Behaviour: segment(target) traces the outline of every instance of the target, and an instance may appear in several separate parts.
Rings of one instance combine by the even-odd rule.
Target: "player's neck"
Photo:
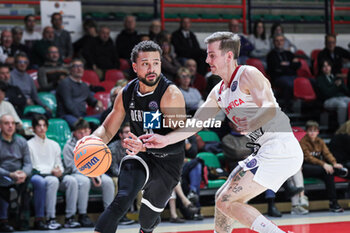
[[[139,82],[139,92],[142,94],[146,94],[154,91],[158,85],[158,82],[156,85],[152,86],[148,86],[141,82]]]
[[[232,64],[228,65],[226,70],[224,71],[225,73],[221,76],[224,82],[226,87],[229,86],[231,79],[232,76],[237,67],[238,67],[237,60],[234,60]]]

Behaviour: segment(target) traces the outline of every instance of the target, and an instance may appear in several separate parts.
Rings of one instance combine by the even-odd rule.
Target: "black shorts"
[[[162,212],[164,209],[169,199],[174,188],[180,180],[184,158],[184,154],[174,155],[169,155],[162,158],[153,156],[152,154],[144,153],[140,153],[135,156],[128,156],[124,157],[122,161],[129,159],[135,159],[139,161],[145,168],[146,172],[146,180],[144,185],[142,189],[143,191],[143,197],[141,201],[144,204],[154,211],[157,212]]]

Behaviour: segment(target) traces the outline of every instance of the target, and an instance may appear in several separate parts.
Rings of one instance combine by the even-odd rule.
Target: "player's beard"
[[[139,81],[140,81],[146,85],[150,87],[151,87],[157,84],[161,76],[162,75],[158,75],[158,77],[156,73],[149,73],[145,75],[145,77],[142,77],[138,76]],[[155,80],[153,81],[148,81],[146,77],[149,76],[147,75],[151,75],[153,74],[157,76]]]

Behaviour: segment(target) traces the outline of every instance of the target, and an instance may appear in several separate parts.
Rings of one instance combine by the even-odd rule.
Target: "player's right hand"
[[[88,135],[90,136],[85,136],[79,140],[77,142],[73,151],[75,155],[76,150],[79,146],[79,145],[84,143],[86,141],[92,139],[102,141],[102,139],[94,135]]]
[[[168,138],[165,136],[157,134],[144,134],[146,135],[142,135],[138,138],[141,139],[143,141],[146,148],[162,148],[168,145]]]

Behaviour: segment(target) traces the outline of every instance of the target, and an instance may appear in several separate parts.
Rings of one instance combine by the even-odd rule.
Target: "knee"
[[[67,188],[69,187],[78,189],[78,183],[76,179],[72,176],[70,175],[66,175],[63,180],[63,182]]]
[[[42,176],[38,175],[34,175],[31,179],[32,180],[30,180],[33,186],[34,190],[44,190],[46,187],[46,182],[44,178]]]
[[[53,176],[49,176],[45,178],[47,186],[49,187],[53,187],[58,189],[59,183],[59,179],[57,177]]]

